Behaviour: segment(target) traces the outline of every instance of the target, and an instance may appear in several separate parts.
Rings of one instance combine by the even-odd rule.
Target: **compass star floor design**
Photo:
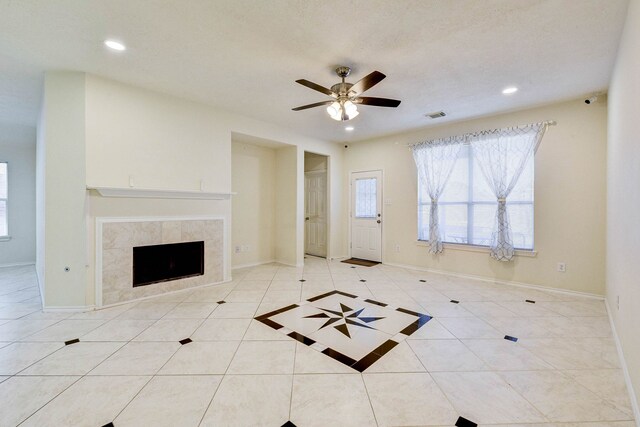
[[[323,312],[314,315],[306,316],[304,318],[328,318],[325,324],[322,325],[320,329],[331,325],[337,322],[339,324],[332,326],[337,330],[351,338],[348,327],[350,325],[367,328],[374,329],[366,324],[377,320],[384,319],[384,317],[358,317],[365,309],[361,308],[357,310],[352,309],[341,303],[340,304],[341,311],[337,311],[320,308]]]
[[[293,304],[257,317],[257,320],[344,364],[360,372],[364,371],[397,345],[431,320],[430,316],[370,299],[366,299],[341,291],[335,290],[308,299],[300,304]]]

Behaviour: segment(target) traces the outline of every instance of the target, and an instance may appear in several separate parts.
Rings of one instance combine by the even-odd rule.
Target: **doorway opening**
[[[232,198],[231,215],[231,241],[232,247],[231,262],[234,269],[276,262],[286,265],[296,265],[298,254],[298,182],[298,148],[294,146],[249,135],[232,132],[232,188],[236,195]]]
[[[304,152],[304,217],[305,221],[304,234],[304,242],[305,254],[325,258],[327,257],[328,227],[327,209],[328,203],[327,179],[328,161],[328,157],[323,155],[308,152]]]

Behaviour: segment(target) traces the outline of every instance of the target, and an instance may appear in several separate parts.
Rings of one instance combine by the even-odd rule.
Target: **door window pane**
[[[356,218],[377,218],[377,178],[366,178],[364,179],[356,179],[355,208],[355,214]]]

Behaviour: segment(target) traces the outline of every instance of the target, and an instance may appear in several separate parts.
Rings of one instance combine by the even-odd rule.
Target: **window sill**
[[[0,236],[0,242],[10,241],[11,240],[11,236]]]
[[[481,246],[450,243],[445,242],[443,245],[445,250],[453,250],[470,252],[485,253],[489,255],[490,251],[489,247]],[[533,250],[515,250],[515,255],[525,257],[537,257],[537,251]],[[419,240],[415,242],[417,246],[428,247],[430,242],[424,241]]]

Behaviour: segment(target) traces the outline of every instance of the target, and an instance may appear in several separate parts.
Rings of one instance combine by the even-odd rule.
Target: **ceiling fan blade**
[[[291,109],[294,111],[298,111],[316,107],[325,105],[329,105],[336,101],[333,101],[330,100],[328,101],[319,102],[315,103],[301,106]]]
[[[309,88],[317,91],[337,99],[338,95],[329,89],[312,82],[305,79],[300,79],[295,81],[298,83]]]
[[[374,71],[360,80],[352,86],[349,90],[349,92],[355,92],[355,94],[360,94],[374,86],[384,79],[387,76],[378,71]]]
[[[388,99],[389,98],[366,97],[360,97],[353,101],[358,104],[374,106],[387,107],[392,107],[394,108],[399,106],[401,102],[400,100]]]

